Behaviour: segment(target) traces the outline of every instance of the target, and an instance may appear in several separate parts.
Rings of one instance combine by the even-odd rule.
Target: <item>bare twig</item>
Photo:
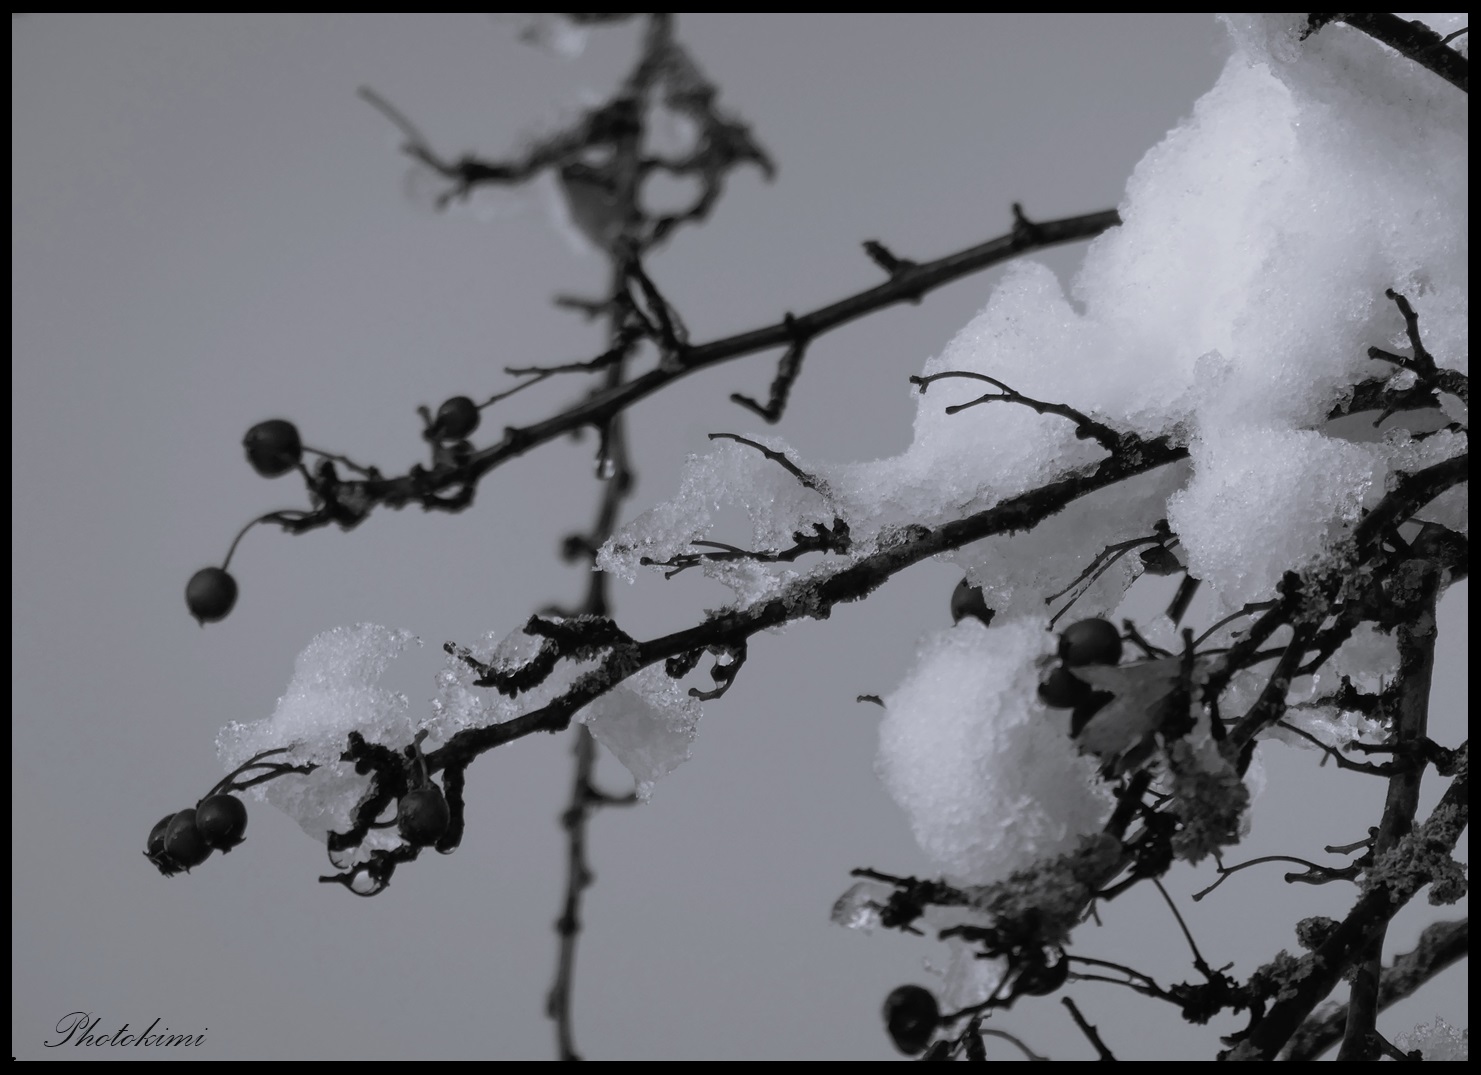
[[[1200,901],[1220,886],[1231,875],[1252,866],[1273,862],[1290,862],[1306,867],[1306,873],[1287,873],[1283,879],[1288,883],[1301,882],[1313,884],[1322,884],[1337,880],[1351,880],[1357,877],[1360,868],[1356,866],[1339,868],[1325,867],[1298,857],[1282,855],[1269,855],[1259,857],[1228,867],[1220,865],[1218,869],[1219,877],[1217,881],[1192,895],[1193,901]]]
[[[811,337],[798,330],[796,320],[791,313],[786,313],[783,322],[792,334],[792,339],[779,359],[776,373],[769,389],[768,402],[763,405],[751,397],[738,393],[731,393],[730,400],[752,411],[769,423],[773,424],[780,420],[790,395],[791,389],[800,372]]]
[[[1394,302],[1404,319],[1412,353],[1408,358],[1375,346],[1368,349],[1368,356],[1372,359],[1389,362],[1414,374],[1421,385],[1428,389],[1452,393],[1468,406],[1468,376],[1458,371],[1437,366],[1433,357],[1424,346],[1418,328],[1418,317],[1406,297],[1389,288],[1384,294]]]
[[[1335,762],[1339,768],[1350,771],[1385,777],[1391,776],[1396,769],[1395,765],[1355,762],[1348,758],[1340,751],[1324,742],[1316,736],[1284,720],[1278,720],[1273,725],[1300,737],[1311,743],[1323,752],[1325,756],[1324,760],[1329,759]]]
[[[995,401],[1003,401],[1026,406],[1040,414],[1052,414],[1063,417],[1075,424],[1077,438],[1094,440],[1112,454],[1138,442],[1134,435],[1118,433],[1108,426],[1067,405],[1042,401],[1026,396],[993,377],[970,371],[947,371],[927,376],[912,375],[908,381],[924,393],[930,384],[940,379],[959,378],[978,380],[992,384],[1000,391],[986,394],[968,402],[945,407],[946,414],[954,414],[977,405]]]
[[[1078,955],[1066,955],[1073,962],[1100,967],[1127,975],[1127,981],[1105,978],[1097,978],[1093,979],[1128,985],[1148,995],[1168,997],[1167,993],[1151,976],[1124,965],[1095,958]],[[1077,976],[1092,981],[1091,975],[1077,975]]]
[[[1200,645],[1213,635],[1218,630],[1234,620],[1262,611],[1266,611],[1274,607],[1275,603],[1267,601],[1250,603],[1217,621],[1196,638],[1194,645]]]
[[[1010,1033],[992,1028],[983,1027],[979,1024],[976,1028],[976,1033],[985,1036],[995,1037],[1009,1042],[1021,1051],[1027,1060],[1038,1062],[1047,1062],[1049,1058],[1036,1053],[1020,1039]]]
[[[1117,1059],[1111,1052],[1100,1037],[1096,1028],[1088,1023],[1076,1005],[1072,998],[1065,997],[1060,1001],[1068,1010],[1077,1026],[1097,1051],[1098,1059],[1102,1061],[1113,1061]]]
[[[835,517],[831,526],[818,522],[812,524],[812,533],[793,531],[794,545],[778,550],[747,550],[719,542],[698,539],[691,544],[718,550],[710,552],[689,552],[679,553],[664,560],[658,560],[645,556],[638,561],[644,566],[667,567],[664,578],[671,578],[684,571],[705,562],[732,562],[745,560],[761,563],[780,563],[793,562],[805,555],[812,552],[842,554],[850,550],[852,543],[849,527],[841,517]]]
[[[1132,539],[1110,545],[1103,549],[1079,575],[1063,588],[1045,598],[1046,606],[1083,583],[1084,587],[1076,593],[1050,618],[1049,626],[1052,630],[1056,624],[1088,589],[1099,578],[1130,551],[1145,545],[1159,545],[1164,538],[1154,535],[1148,537]]]
[[[1172,913],[1189,946],[1194,959],[1195,966],[1199,971],[1207,976],[1212,976],[1212,969],[1202,955],[1186,923],[1161,881],[1154,877],[1151,881]]]
[[[777,463],[796,478],[805,487],[822,492],[822,486],[817,478],[804,471],[790,460],[784,453],[770,449],[755,441],[735,434],[725,433],[710,433],[707,438],[712,441],[721,439],[734,441],[756,449],[769,459]]]
[[[1381,415],[1372,423],[1376,428],[1390,415],[1403,411],[1439,409],[1440,404],[1431,387],[1417,381],[1407,388],[1394,388],[1389,377],[1367,379],[1353,386],[1349,397],[1336,405],[1328,413],[1327,418],[1331,420],[1358,413],[1377,410]]]

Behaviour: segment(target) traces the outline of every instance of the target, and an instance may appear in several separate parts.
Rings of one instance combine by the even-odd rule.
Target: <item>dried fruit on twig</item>
[[[224,568],[208,567],[196,572],[189,581],[186,590],[186,598],[188,609],[201,625],[222,620],[228,615],[234,606],[238,591],[234,578]]]
[[[923,987],[916,985],[902,985],[891,992],[885,1002],[883,1013],[887,1029],[893,1042],[899,1050],[907,1055],[916,1055],[925,1050],[939,1023],[939,1008],[933,995]]]
[[[302,456],[302,445],[295,424],[283,419],[273,419],[258,423],[250,428],[244,438],[243,443],[249,463],[257,473],[265,477],[276,477],[286,473],[298,465]]]

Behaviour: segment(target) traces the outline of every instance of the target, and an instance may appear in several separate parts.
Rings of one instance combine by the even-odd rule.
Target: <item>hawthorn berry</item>
[[[479,426],[480,414],[478,407],[468,396],[456,396],[447,400],[439,408],[432,429],[433,438],[440,441],[456,441],[463,440]]]
[[[1120,634],[1110,622],[1099,618],[1080,621],[1066,628],[1060,636],[1059,654],[1065,665],[1071,667],[1101,664],[1112,665],[1119,663],[1122,652],[1122,642]]]
[[[1058,961],[1051,965],[1041,957],[1034,959],[1023,967],[1014,983],[1013,992],[1014,996],[1023,995],[1043,996],[1055,992],[1067,981],[1070,967],[1068,958],[1060,951]]]
[[[170,823],[176,815],[172,813],[162,818],[151,830],[146,845],[145,855],[165,877],[172,876],[180,870],[165,851],[165,838]]]
[[[419,847],[433,844],[445,833],[450,823],[450,811],[442,792],[433,784],[410,792],[399,801],[397,824],[399,833],[408,843]]]
[[[187,870],[204,862],[212,851],[197,827],[195,808],[187,808],[174,815],[167,828],[164,839],[164,852],[179,867]]]
[[[244,437],[243,443],[249,463],[260,475],[271,478],[285,474],[299,464],[302,456],[302,445],[295,424],[283,419],[273,419],[258,423],[250,428]]]
[[[891,992],[885,1002],[883,1012],[887,1030],[895,1046],[905,1055],[917,1055],[925,1050],[938,1025],[940,1013],[935,997],[925,988],[917,985],[902,985]]]
[[[967,616],[974,616],[986,626],[990,624],[996,612],[986,605],[981,587],[970,585],[967,579],[963,578],[956,586],[951,597],[950,610],[954,622],[959,622]]]
[[[242,842],[247,822],[247,810],[240,798],[227,794],[210,795],[196,807],[196,827],[204,841],[209,847],[226,852]]]
[[[149,835],[146,847],[146,854],[152,857],[156,856],[164,851],[164,842],[167,829],[176,814],[170,813],[163,817],[152,829]]]
[[[1048,707],[1060,709],[1071,709],[1088,699],[1092,692],[1090,685],[1074,676],[1067,668],[1062,665],[1056,667],[1046,680],[1039,685],[1038,692],[1040,698]]]
[[[186,586],[186,600],[189,611],[203,627],[205,623],[220,621],[228,615],[234,606],[238,591],[234,578],[222,568],[208,567],[195,572]]]

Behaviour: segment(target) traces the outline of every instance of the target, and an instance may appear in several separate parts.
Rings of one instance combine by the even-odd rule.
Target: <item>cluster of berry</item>
[[[261,476],[271,478],[282,476],[300,466],[305,449],[295,424],[283,419],[271,419],[253,425],[242,440],[249,464]],[[192,576],[186,587],[186,603],[191,614],[201,625],[221,621],[232,611],[238,594],[237,582],[224,566],[202,568]],[[455,396],[443,402],[434,419],[423,410],[427,425],[423,436],[435,445],[458,444],[478,428],[480,417],[479,406],[467,396]]]
[[[205,861],[214,849],[226,853],[243,841],[247,820],[247,810],[239,797],[223,793],[209,795],[194,807],[167,815],[154,826],[148,838],[145,856],[166,876],[189,870]]]
[[[1059,651],[1060,663],[1039,687],[1039,696],[1046,705],[1055,708],[1072,710],[1071,735],[1078,735],[1093,716],[1114,697],[1108,692],[1094,690],[1091,685],[1074,675],[1071,669],[1095,665],[1115,665],[1119,663],[1123,650],[1122,638],[1115,626],[1106,620],[1097,618],[1080,621],[1067,628],[1060,636]]]

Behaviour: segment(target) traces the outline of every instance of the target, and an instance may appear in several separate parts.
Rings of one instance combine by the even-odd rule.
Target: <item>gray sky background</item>
[[[291,417],[308,443],[398,472],[421,456],[415,405],[498,390],[503,366],[587,358],[601,346],[590,327],[546,301],[557,291],[597,293],[604,264],[574,255],[538,209],[483,222],[467,209],[439,215],[408,194],[393,129],[353,92],[368,83],[418,121],[440,150],[498,155],[547,130],[624,71],[634,52],[631,28],[602,30],[574,63],[518,44],[512,24],[485,16],[32,16],[12,21],[12,1054],[25,1060],[77,1055],[42,1047],[68,1012],[207,1035],[196,1058],[547,1058],[553,1041],[541,1008],[553,966],[564,845],[555,820],[568,793],[568,738],[519,741],[469,771],[467,836],[455,856],[424,856],[373,901],[316,883],[324,850],[269,808],[254,809],[245,846],[167,881],[139,855],[155,819],[190,804],[221,775],[213,740],[222,723],[268,716],[303,645],[327,627],[367,620],[416,631],[426,647],[398,662],[386,681],[424,705],[444,642],[512,628],[543,604],[576,599],[582,579],[555,555],[560,535],[587,525],[596,501],[591,440],[543,447],[484,481],[473,509],[455,517],[379,511],[354,534],[252,532],[232,562],[242,593],[231,618],[202,632],[184,610],[182,587],[256,513],[302,504],[302,487],[262,480],[244,464],[240,435],[260,418]],[[1211,17],[741,16],[681,16],[678,32],[781,165],[775,185],[742,172],[709,225],[681,235],[650,267],[699,340],[754,327],[878,282],[858,243],[877,237],[903,257],[932,257],[1005,232],[1012,200],[1047,218],[1114,206],[1132,166],[1216,79],[1226,48]],[[894,687],[922,631],[945,623],[953,569],[923,564],[861,605],[759,640],[734,690],[708,708],[692,760],[659,785],[649,806],[599,815],[577,982],[577,1044],[590,1059],[887,1059],[878,1005],[895,984],[932,981],[920,965],[936,946],[897,935],[856,936],[826,921],[854,866],[926,873],[905,822],[872,775],[877,711],[853,698]],[[908,443],[914,406],[905,380],[986,302],[991,272],[834,333],[813,345],[780,432],[805,453],[844,460],[895,454]],[[1344,913],[1352,890],[1280,885],[1278,865],[1244,872],[1198,906],[1185,898],[1211,873],[1179,869],[1171,884],[1208,959],[1246,974],[1285,946],[1298,916]],[[765,392],[776,356],[755,356],[685,380],[632,411],[639,508],[672,493],[682,460],[712,431],[753,432],[760,422],[725,397]],[[1380,783],[1318,767],[1316,754],[1275,749],[1248,852],[1319,856],[1321,844],[1357,840],[1382,803]],[[1208,1057],[1215,1037],[1116,987],[1082,982],[1073,995],[1124,1056]],[[1084,951],[1174,978],[1188,960],[1164,907],[1139,889],[1077,935]],[[692,624],[724,591],[688,576],[615,590],[618,620],[639,636]],[[1433,707],[1438,739],[1458,740],[1465,707],[1466,586],[1442,607],[1441,677]],[[1022,1002],[995,1022],[1056,1059],[1091,1057],[1058,1002]],[[1463,965],[1383,1023],[1394,1033],[1438,1013],[1463,1024],[1468,1001]],[[560,384],[520,394],[484,417],[489,430],[551,414],[580,389]],[[1390,950],[1406,948],[1435,911],[1421,903],[1392,930]],[[1074,248],[1044,259],[1067,276],[1080,256]],[[625,772],[607,760],[607,784],[625,789]]]

